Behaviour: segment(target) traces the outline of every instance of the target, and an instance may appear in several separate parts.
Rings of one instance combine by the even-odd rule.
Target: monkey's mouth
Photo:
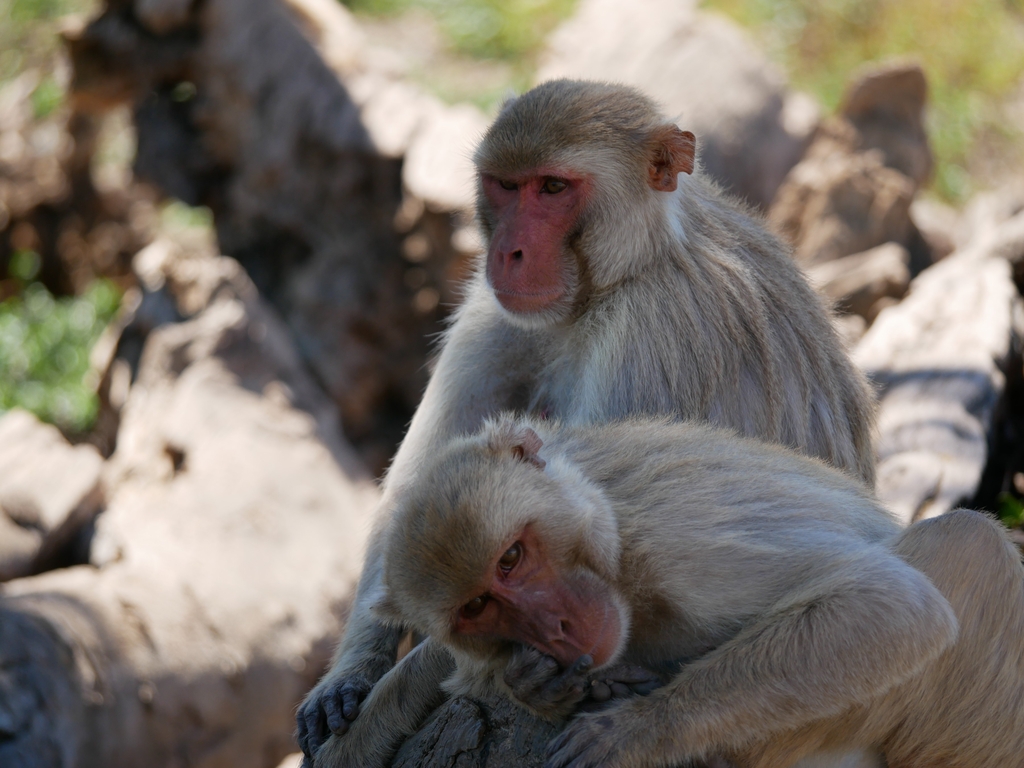
[[[524,293],[493,289],[494,295],[504,309],[510,312],[522,314],[528,314],[542,311],[550,308],[562,300],[565,294],[564,290],[545,293]]]

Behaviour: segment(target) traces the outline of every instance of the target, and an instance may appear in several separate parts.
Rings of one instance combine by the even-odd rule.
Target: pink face
[[[544,168],[528,175],[499,179],[484,173],[481,178],[484,193],[494,212],[496,223],[488,252],[487,277],[497,299],[507,311],[522,314],[535,313],[571,301],[577,278],[575,263],[567,248],[567,240],[587,199],[588,179]]]
[[[570,576],[560,573],[548,557],[542,539],[531,526],[527,526],[498,555],[489,574],[484,577],[477,595],[461,607],[453,630],[458,634],[518,641],[534,647],[551,656],[564,666],[569,666],[585,653],[591,655],[595,668],[609,662],[621,643],[623,630],[618,610],[607,588],[595,577]]]

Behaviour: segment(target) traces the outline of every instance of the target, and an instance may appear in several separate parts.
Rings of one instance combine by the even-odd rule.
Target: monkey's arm
[[[331,732],[341,736],[358,714],[360,703],[377,680],[393,665],[402,630],[383,626],[370,612],[370,607],[379,597],[384,523],[403,488],[414,480],[421,462],[452,436],[476,430],[488,415],[517,406],[516,398],[529,389],[535,355],[531,334],[506,324],[482,279],[477,280],[447,337],[425,393],[385,479],[376,528],[370,540],[353,610],[330,671],[310,692],[297,712],[298,742],[309,759]]]
[[[363,704],[363,715],[351,724],[345,737],[331,736],[317,753],[314,765],[326,768],[385,768],[401,744],[418,729],[424,720],[446,698],[440,684],[454,671],[454,661],[446,649],[428,638],[413,650],[395,666],[375,685]]]
[[[842,565],[792,593],[726,643],[685,668],[666,686],[644,698],[632,699],[606,712],[579,717],[551,744],[547,768],[624,767],[675,764],[716,754],[754,753],[774,735],[837,715],[886,691],[909,678],[954,642],[959,627],[950,605],[925,576],[885,551],[871,550],[866,557],[845,557]]]

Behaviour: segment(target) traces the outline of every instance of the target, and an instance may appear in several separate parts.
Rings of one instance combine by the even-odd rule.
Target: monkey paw
[[[531,647],[521,646],[513,654],[505,670],[503,678],[516,699],[545,719],[558,720],[567,717],[585,697],[589,688],[588,675],[592,662],[591,656],[583,655],[567,669],[562,670],[556,660]]]
[[[587,715],[583,715],[575,719],[549,744],[544,768],[610,768],[623,765],[622,758],[623,741],[615,719],[609,712]]]
[[[666,683],[661,676],[643,667],[632,664],[616,664],[602,669],[592,675],[590,682],[589,695],[583,702],[580,709],[586,712],[600,711],[616,701],[634,695],[645,696]]]
[[[311,768],[314,756],[332,733],[340,737],[347,732],[359,713],[361,704],[371,689],[373,685],[359,676],[340,679],[336,677],[323,680],[313,689],[299,708],[296,715],[297,727],[296,738],[304,756],[303,768]]]

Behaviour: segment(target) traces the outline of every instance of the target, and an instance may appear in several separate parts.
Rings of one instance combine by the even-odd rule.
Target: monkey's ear
[[[677,174],[681,172],[689,174],[693,172],[696,146],[694,133],[679,129],[676,125],[668,124],[655,129],[650,138],[649,186],[657,191],[670,192],[677,188]]]
[[[489,439],[490,448],[500,453],[510,452],[516,459],[530,464],[543,470],[547,463],[537,455],[543,446],[541,438],[532,428],[518,425],[512,420],[498,422]]]

